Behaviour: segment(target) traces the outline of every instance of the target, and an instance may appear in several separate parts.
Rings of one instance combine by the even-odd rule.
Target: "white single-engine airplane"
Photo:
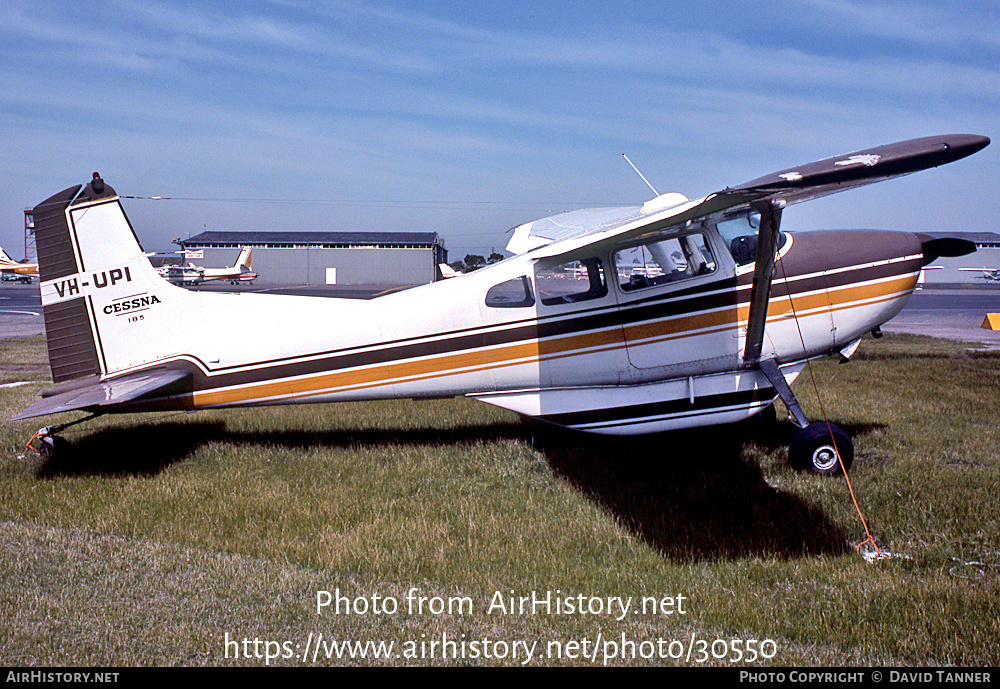
[[[0,247],[0,273],[5,274],[18,276],[19,281],[30,283],[32,277],[38,277],[38,263],[21,263],[16,261],[6,254],[6,252]]]
[[[182,266],[163,266],[156,272],[173,284],[182,285],[197,285],[207,281],[227,280],[234,284],[241,282],[251,282],[259,276],[251,270],[250,266],[252,255],[251,247],[243,246],[234,266],[220,268],[206,268],[189,263]]]
[[[969,134],[909,140],[791,168],[694,200],[667,193],[639,207],[574,211],[517,227],[507,249],[518,255],[468,274],[366,301],[298,296],[188,292],[162,281],[147,260],[115,192],[99,178],[56,194],[34,209],[50,363],[55,384],[15,419],[75,410],[102,413],[464,395],[559,425],[604,434],[636,434],[739,421],[759,413],[780,397],[801,429],[788,451],[794,466],[834,474],[854,456],[846,432],[824,422],[809,424],[789,386],[810,359],[835,353],[850,356],[862,336],[898,314],[915,286],[922,266],[939,256],[963,255],[975,249],[971,242],[889,231],[781,232],[779,225],[784,206],[955,161],[986,147],[990,139]],[[47,454],[53,451],[63,426],[41,429],[34,439]],[[237,343],[228,335],[236,329],[245,334]]]
[[[984,267],[982,268],[960,268],[959,271],[974,272],[978,272],[983,273],[978,277],[980,277],[988,281],[995,281],[1000,282],[1000,268],[988,268]]]

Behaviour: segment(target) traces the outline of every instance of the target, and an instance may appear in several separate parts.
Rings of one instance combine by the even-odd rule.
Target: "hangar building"
[[[222,267],[234,265],[242,246],[252,247],[251,267],[262,283],[284,285],[317,285],[330,284],[353,285],[414,285],[428,283],[440,278],[438,264],[447,263],[447,252],[438,233],[378,232],[205,232],[178,242],[183,249],[203,252],[200,258],[187,260],[204,267]]]

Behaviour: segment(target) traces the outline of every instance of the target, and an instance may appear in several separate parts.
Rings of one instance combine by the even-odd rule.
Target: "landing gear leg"
[[[791,414],[796,425],[801,429],[793,439],[789,447],[789,462],[794,469],[827,475],[836,475],[850,468],[854,454],[853,443],[845,431],[835,424],[824,422],[810,423],[773,358],[759,361],[759,367]]]

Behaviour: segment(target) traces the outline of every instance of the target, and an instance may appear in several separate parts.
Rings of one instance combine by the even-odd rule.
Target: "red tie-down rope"
[[[806,345],[794,304],[790,288],[788,294],[789,303],[799,336],[802,347],[803,357],[805,358],[819,406],[836,454],[838,462],[846,482],[854,505],[865,532],[867,538],[856,546],[859,554],[863,546],[870,543],[875,552],[874,557],[865,559],[879,559],[884,557],[869,529],[855,494],[846,468],[842,459],[826,413],[810,359],[806,355]],[[777,261],[781,269],[782,277],[787,287],[787,279],[780,252],[778,252]]]

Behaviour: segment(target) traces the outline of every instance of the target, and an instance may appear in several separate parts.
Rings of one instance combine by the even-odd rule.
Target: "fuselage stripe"
[[[565,319],[566,328],[552,328],[548,334],[532,326],[496,331],[488,336],[469,334],[441,343],[450,346],[434,352],[417,345],[392,348],[396,358],[374,361],[353,354],[327,364],[343,364],[336,370],[328,369],[284,377],[278,380],[252,381],[193,393],[192,406],[213,406],[315,396],[476,372],[503,367],[534,364],[596,351],[611,351],[630,345],[644,344],[739,328],[747,320],[748,304],[719,308],[716,300],[716,310],[684,313],[673,307],[669,316],[636,325],[625,325],[621,319],[609,324],[603,317],[583,325],[570,319]],[[859,285],[851,283],[824,292],[771,299],[768,322],[791,318],[792,304],[800,316],[816,312],[825,313],[888,301],[909,293],[915,284],[917,273],[909,274]],[[695,307],[704,309],[712,304],[698,303]]]

